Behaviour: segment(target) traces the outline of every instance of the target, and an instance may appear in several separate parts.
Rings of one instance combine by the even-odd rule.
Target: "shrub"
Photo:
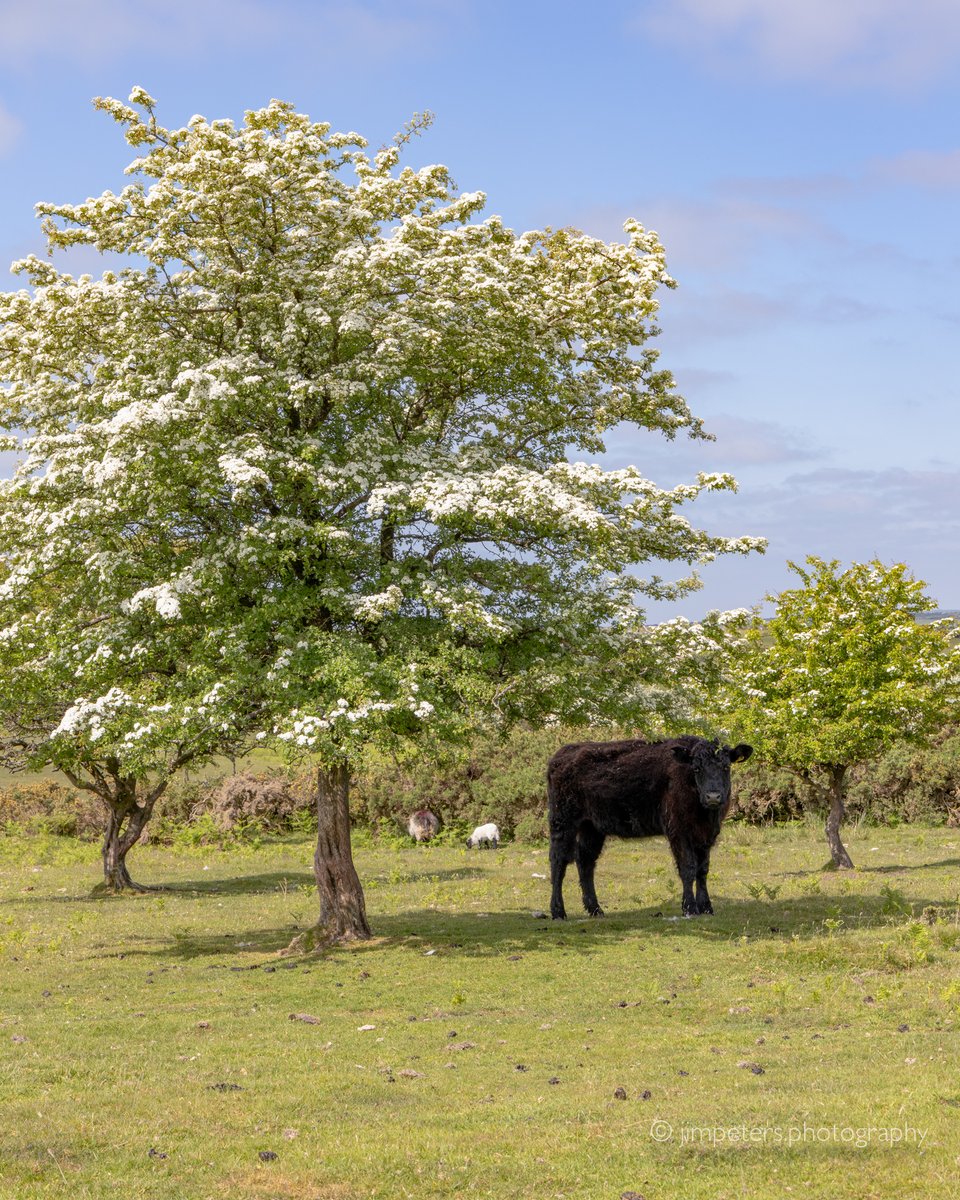
[[[506,738],[483,736],[443,759],[429,758],[401,764],[382,756],[371,760],[356,773],[351,816],[358,830],[368,828],[378,841],[409,845],[406,823],[411,811],[425,806],[442,818],[440,841],[460,845],[475,825],[496,821],[505,839],[533,841],[547,837],[545,769],[548,758],[563,742],[593,737],[604,740],[618,736],[613,730],[591,731],[518,729]],[[295,832],[307,836],[316,829],[312,771],[294,777],[282,772],[248,772],[206,779],[181,777],[171,782],[143,836],[145,843],[241,843],[266,832]],[[948,727],[928,748],[898,744],[880,759],[852,770],[846,803],[851,817],[890,824],[923,820],[960,826],[960,730]],[[104,815],[96,798],[51,779],[18,782],[0,793],[0,828],[94,840],[102,835]],[[753,759],[735,772],[732,817],[758,825],[794,819],[815,811],[800,779],[784,769]]]
[[[535,842],[545,839],[548,835],[548,827],[545,808],[541,811],[535,811],[524,814],[516,821],[513,831],[514,840],[520,842]]]
[[[865,815],[876,822],[893,825],[903,822],[925,821],[960,826],[960,730],[951,727],[943,730],[929,746],[896,745],[877,761],[860,767],[854,774],[848,789],[849,807],[853,813]]]
[[[18,781],[0,792],[0,828],[8,828],[27,833],[43,833],[80,838],[84,840],[95,840],[102,836],[105,824],[105,813],[99,801],[90,794],[60,783],[55,778],[30,781]]]
[[[307,833],[316,828],[309,775],[292,778],[282,772],[246,772],[209,778],[175,780],[160,799],[153,819],[148,826],[143,839],[158,843],[181,845],[223,843],[222,834],[236,835],[233,840],[241,840],[269,832],[293,832]]]
[[[353,822],[378,827],[385,833],[387,828],[396,829],[406,841],[410,840],[406,830],[408,815],[417,808],[427,808],[439,816],[445,827],[458,820],[468,820],[463,814],[472,801],[469,784],[465,776],[465,764],[459,762],[439,763],[425,759],[403,764],[381,756],[372,757],[356,775],[351,798],[351,811]]]
[[[529,831],[522,836],[540,836],[532,830],[545,830],[546,798],[545,770],[548,759],[563,742],[585,736],[561,729],[534,730],[520,727],[505,737],[481,736],[443,761],[427,758],[404,764],[382,757],[370,760],[356,775],[351,809],[356,822],[399,828],[406,837],[406,822],[411,811],[425,807],[439,816],[451,839],[465,837],[476,826],[493,820],[506,838],[517,838],[517,827]]]
[[[204,804],[207,796],[219,781],[185,776],[179,776],[173,780],[158,801],[152,818],[143,833],[142,843],[172,844],[178,832],[190,823],[191,813]]]
[[[846,807],[851,818],[891,825],[921,821],[960,826],[960,731],[948,726],[927,746],[898,743],[878,759],[851,769],[846,798]],[[793,819],[815,807],[801,780],[789,771],[752,759],[736,776],[733,815],[754,823]]]
[[[174,830],[170,839],[171,844],[180,849],[198,847],[216,847],[222,849],[233,849],[241,847],[257,847],[261,841],[262,827],[255,821],[236,820],[230,828],[225,828],[210,811],[201,811],[187,823],[179,826]]]
[[[227,832],[240,824],[256,823],[264,831],[279,831],[289,829],[295,814],[307,807],[309,803],[287,775],[280,774],[245,772],[224,777],[205,799],[198,812],[209,812],[218,826]]]
[[[747,764],[737,768],[732,780],[734,798],[730,816],[754,824],[766,824],[799,818],[809,806],[809,799],[805,794],[800,780],[789,771],[751,760]]]

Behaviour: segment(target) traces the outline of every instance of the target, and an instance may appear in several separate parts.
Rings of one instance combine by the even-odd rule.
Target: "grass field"
[[[532,914],[547,907],[546,851],[513,844],[485,854],[448,847],[356,847],[376,941],[317,959],[290,961],[276,955],[315,913],[308,841],[277,843],[246,851],[140,849],[130,859],[135,877],[168,890],[143,896],[93,900],[88,891],[99,875],[96,848],[60,839],[0,837],[0,1197],[306,1200],[454,1196],[674,1200],[939,1197],[960,1195],[960,868],[960,833],[947,829],[856,830],[848,838],[856,873],[827,873],[820,831],[803,825],[764,831],[730,824],[715,852],[711,886],[717,917],[680,920],[678,883],[664,842],[611,843],[598,868],[598,891],[609,917],[550,923]],[[578,912],[575,877],[567,877],[568,910]]]

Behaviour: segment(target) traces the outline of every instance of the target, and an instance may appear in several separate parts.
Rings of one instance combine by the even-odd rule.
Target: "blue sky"
[[[627,433],[609,442],[612,463],[634,462],[659,483],[672,486],[701,469],[733,471],[742,490],[696,504],[689,517],[716,532],[767,536],[767,555],[718,561],[702,571],[705,587],[682,603],[650,609],[656,618],[755,603],[792,582],[785,561],[808,555],[907,562],[942,607],[960,608],[960,433],[958,359],[960,324],[960,132],[960,5],[954,0],[556,0],[423,0],[310,3],[293,0],[170,0],[154,6],[128,0],[0,0],[0,266],[41,247],[33,203],[74,201],[120,185],[131,153],[113,122],[89,104],[95,94],[126,97],[136,83],[158,98],[160,121],[179,125],[195,113],[236,118],[275,97],[379,144],[390,140],[415,111],[433,110],[436,124],[409,150],[411,162],[446,162],[462,189],[486,191],[489,207],[517,230],[568,223],[614,240],[628,215],[661,233],[678,290],[663,294],[659,347],[691,407],[718,437],[712,446]]]

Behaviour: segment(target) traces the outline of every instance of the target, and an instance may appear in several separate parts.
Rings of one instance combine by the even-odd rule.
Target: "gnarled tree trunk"
[[[840,837],[840,827],[845,817],[844,792],[845,766],[829,766],[829,781],[827,792],[829,807],[826,823],[826,836],[833,863],[839,869],[852,869],[854,865]]]
[[[143,892],[154,889],[133,882],[126,865],[126,855],[140,838],[153,812],[156,802],[167,786],[168,778],[163,778],[138,796],[137,777],[121,774],[118,761],[109,759],[105,770],[98,767],[89,767],[90,778],[85,778],[77,772],[61,768],[73,784],[97,796],[106,808],[107,819],[102,846],[103,880],[95,890],[113,892],[128,890]]]
[[[153,809],[154,797],[141,803],[137,801],[135,783],[131,782],[130,788],[122,787],[120,796],[102,797],[107,810],[107,821],[102,847],[104,878],[102,886],[104,890],[119,892],[124,890],[145,891],[150,889],[133,881],[126,866],[126,855],[140,838]]]
[[[317,924],[295,939],[287,949],[291,952],[306,952],[333,944],[369,939],[371,935],[366,916],[363,892],[352,858],[350,838],[349,803],[350,770],[344,762],[318,769],[316,797],[318,821],[318,834],[314,862],[314,872],[320,898],[320,915]]]
[[[108,808],[107,822],[102,845],[102,854],[104,878],[101,887],[109,891],[118,892],[126,889],[137,890],[138,886],[133,881],[128,871],[125,860],[126,852],[121,849],[121,819],[113,809]]]

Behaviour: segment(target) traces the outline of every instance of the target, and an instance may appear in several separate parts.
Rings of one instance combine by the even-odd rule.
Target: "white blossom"
[[[202,756],[245,736],[298,753],[350,757],[370,741],[463,732],[466,722],[608,718],[611,709],[650,714],[670,689],[688,705],[683,673],[720,672],[722,631],[735,638],[741,616],[646,631],[644,599],[681,596],[696,586],[695,564],[760,547],[757,537],[715,537],[685,515],[703,493],[736,488],[732,477],[718,471],[666,488],[633,466],[605,466],[605,439],[637,425],[668,436],[700,433],[699,423],[647,349],[662,287],[672,287],[659,237],[632,218],[614,243],[570,229],[514,231],[484,212],[483,192],[457,193],[445,166],[402,167],[400,144],[371,153],[357,133],[339,133],[276,100],[235,123],[196,115],[175,130],[158,125],[153,98],[137,86],[126,100],[98,99],[135,149],[124,186],[77,203],[38,205],[51,251],[81,245],[128,259],[124,270],[71,277],[58,256],[21,259],[19,290],[0,293],[0,427],[22,429],[16,477],[0,484],[0,631],[6,679],[0,685],[0,728],[32,703],[62,763],[93,745],[143,775],[162,770],[178,745]],[[662,664],[659,679],[624,682],[589,666],[629,658]],[[648,563],[680,564],[674,579],[642,575]],[[90,696],[62,712],[62,695]]]

